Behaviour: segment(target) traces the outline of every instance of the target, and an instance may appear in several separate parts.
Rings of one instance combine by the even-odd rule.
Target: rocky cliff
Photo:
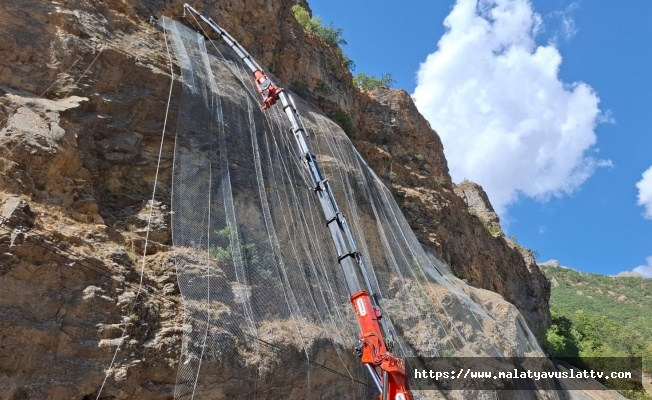
[[[130,333],[112,376],[114,398],[167,398],[173,389],[181,335],[181,304],[170,258],[169,202],[174,135],[164,138],[156,201],[150,204],[170,83],[167,51],[161,31],[147,24],[150,15],[181,17],[183,2],[126,0],[92,1],[70,0],[64,2],[25,0],[0,4],[0,55],[0,203],[3,209],[0,224],[0,382],[3,398],[82,398],[96,393],[125,325]],[[379,176],[383,176],[421,242],[435,250],[459,277],[467,280],[470,285],[494,291],[516,306],[535,333],[540,334],[549,322],[549,284],[533,260],[527,261],[496,229],[498,222],[477,208],[491,208],[479,188],[452,184],[439,137],[418,113],[407,92],[382,88],[369,93],[354,87],[342,53],[300,28],[290,10],[295,1],[200,1],[195,5],[215,18],[276,76],[330,116],[345,116],[353,142]],[[150,205],[154,216],[145,263],[141,258]],[[515,315],[497,296],[486,299],[504,310],[505,325],[514,324]],[[174,121],[179,85],[174,85],[169,121]],[[144,286],[138,290],[142,267]]]
[[[455,274],[472,285],[499,293],[518,308],[535,334],[541,334],[549,324],[550,316],[548,305],[550,290],[548,281],[527,250],[505,238],[501,231],[498,219],[484,191],[477,184],[469,183],[453,184],[449,175],[441,141],[425,119],[419,114],[407,93],[399,90],[379,89],[372,93],[358,92],[354,114],[358,122],[354,142],[378,173],[386,177],[386,183],[392,190],[412,228],[421,242],[433,248],[450,266]]]

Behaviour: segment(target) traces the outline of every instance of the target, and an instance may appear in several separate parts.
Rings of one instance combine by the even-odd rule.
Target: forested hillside
[[[551,297],[550,302],[553,324],[542,341],[548,352],[557,357],[594,357],[639,356],[643,357],[643,369],[649,375],[652,370],[652,296],[652,280],[639,277],[615,277],[584,273],[556,265],[543,265],[542,268],[551,281]],[[635,396],[635,398],[652,398],[648,395]]]

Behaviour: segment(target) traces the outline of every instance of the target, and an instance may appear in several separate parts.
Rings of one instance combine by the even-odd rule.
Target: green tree
[[[353,126],[353,120],[352,116],[348,113],[342,110],[338,110],[333,113],[330,116],[333,121],[336,122],[349,137],[352,137],[354,133]]]
[[[381,87],[391,87],[395,82],[391,73],[384,74],[379,78],[373,75],[369,75],[362,73],[358,73],[353,79],[354,84],[359,87],[366,90],[373,90],[377,89]]]
[[[311,17],[308,11],[300,5],[296,4],[291,8],[295,18],[305,31],[311,32],[320,37],[328,44],[334,47],[347,44],[346,40],[342,37],[343,29],[334,27],[332,23],[327,26],[324,25],[320,17]]]
[[[580,333],[575,328],[571,320],[553,311],[551,313],[552,321],[552,325],[546,332],[542,342],[543,347],[554,357],[579,357],[579,343],[582,337]]]

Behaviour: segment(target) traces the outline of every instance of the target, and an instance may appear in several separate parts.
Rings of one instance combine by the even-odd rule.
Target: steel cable
[[[165,45],[170,69],[170,85],[160,143],[157,163],[151,199],[150,200],[148,217],[147,222],[140,274],[137,292],[133,300],[130,311],[127,315],[132,315],[135,309],[142,290],[146,260],[147,251],[154,205],[159,175],[167,125],[174,84],[174,74],[171,53],[168,45],[167,36],[164,34]],[[115,351],[97,395],[96,400],[99,400],[122,345],[127,334],[127,324],[122,329],[122,335]],[[82,76],[90,69],[90,65]],[[99,57],[100,51],[93,62]]]

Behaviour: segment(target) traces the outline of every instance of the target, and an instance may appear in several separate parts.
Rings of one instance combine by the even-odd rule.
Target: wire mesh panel
[[[182,72],[183,83],[176,137],[172,202],[172,225],[178,280],[184,303],[184,335],[175,398],[285,398],[350,399],[378,398],[373,385],[353,351],[360,333],[350,297],[324,217],[282,111],[277,106],[263,112],[251,76],[237,57],[180,23],[164,18],[161,23],[171,36],[175,54]],[[313,153],[327,178],[353,233],[392,334],[396,356],[492,355],[497,356],[540,354],[540,350],[528,329],[497,324],[491,313],[491,301],[474,299],[479,293],[462,284],[434,254],[420,245],[387,188],[367,165],[340,128],[302,100],[295,97],[297,109],[308,132]],[[418,398],[438,397],[434,392],[422,392]]]

